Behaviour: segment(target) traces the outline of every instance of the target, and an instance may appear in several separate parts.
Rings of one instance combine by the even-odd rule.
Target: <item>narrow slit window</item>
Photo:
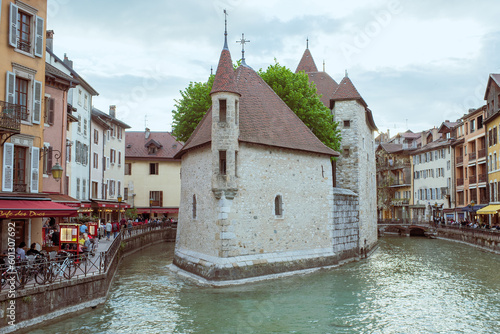
[[[219,151],[219,171],[220,175],[226,175],[226,168],[227,164],[226,155],[226,151]]]
[[[281,195],[277,195],[275,198],[275,215],[279,217],[281,217],[283,213],[282,203],[282,199]]]
[[[238,122],[239,111],[238,108],[239,104],[238,101],[235,101],[235,123],[237,126]]]
[[[219,99],[219,122],[226,122],[226,118],[227,110],[226,100],[225,99],[221,99],[220,101]]]
[[[193,211],[192,210],[193,219],[196,219],[197,215],[197,204],[196,195],[193,195],[192,209]]]

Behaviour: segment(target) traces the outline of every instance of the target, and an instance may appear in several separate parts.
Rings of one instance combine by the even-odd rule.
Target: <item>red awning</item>
[[[8,219],[13,218],[25,218],[48,217],[72,217],[77,215],[77,209],[61,204],[50,201],[36,200],[0,200],[0,218]]]
[[[112,202],[96,201],[92,201],[92,203],[95,207],[102,208],[114,208],[118,209],[120,207],[121,209],[125,209],[130,208],[130,204],[123,202],[122,201],[120,205],[119,202]]]
[[[150,211],[151,210],[152,213],[178,213],[180,209],[176,208],[152,208],[150,209],[149,207],[147,208],[137,208],[137,213],[149,213]]]

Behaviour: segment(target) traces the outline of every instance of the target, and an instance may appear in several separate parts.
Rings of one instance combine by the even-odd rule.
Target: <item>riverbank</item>
[[[450,226],[445,226],[439,225],[436,230],[437,234],[437,238],[461,243],[478,248],[482,250],[491,252],[496,254],[500,254],[500,231],[496,231]]]
[[[88,260],[93,270],[82,270],[85,272],[68,280],[62,279],[54,283],[41,285],[33,284],[21,289],[14,291],[5,290],[0,293],[0,333],[10,333],[20,329],[24,329],[40,323],[57,319],[73,313],[89,310],[105,303],[117,269],[121,260],[125,257],[141,249],[158,243],[175,240],[176,229],[165,226],[155,226],[132,231],[130,236],[126,230],[122,237],[120,233],[106,251],[100,253],[94,258]]]

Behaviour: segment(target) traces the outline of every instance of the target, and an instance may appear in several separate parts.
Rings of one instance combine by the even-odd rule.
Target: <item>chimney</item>
[[[51,50],[53,53],[53,39],[54,31],[52,30],[47,30],[46,33],[46,44],[47,48]]]
[[[148,139],[150,135],[150,130],[151,129],[147,128],[145,130],[145,139]]]
[[[116,118],[116,105],[110,105],[109,110],[109,115],[114,118]]]
[[[65,52],[64,56],[64,60],[63,58],[64,65],[65,64],[72,69],[73,69],[73,61],[69,60],[69,59],[66,54]]]

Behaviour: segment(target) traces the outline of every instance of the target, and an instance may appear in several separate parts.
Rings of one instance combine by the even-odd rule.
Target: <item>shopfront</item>
[[[0,199],[0,218],[1,222],[0,227],[1,231],[0,246],[0,251],[4,252],[7,248],[8,243],[13,236],[8,233],[14,229],[15,233],[14,238],[16,246],[23,241],[29,246],[32,243],[43,244],[43,224],[49,220],[59,218],[66,219],[77,215],[77,209],[58,203],[53,202],[49,199]]]

